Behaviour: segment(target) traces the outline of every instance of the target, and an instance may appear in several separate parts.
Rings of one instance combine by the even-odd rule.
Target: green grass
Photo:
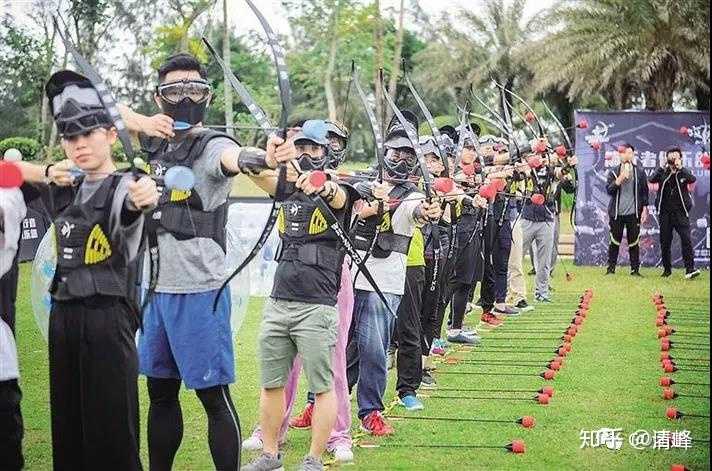
[[[662,282],[656,270],[643,270],[645,279],[632,279],[622,270],[616,276],[604,277],[600,268],[574,267],[575,280],[565,282],[561,273],[555,278],[555,305],[526,314],[526,318],[554,317],[557,310],[572,312],[576,296],[589,286],[595,290],[591,311],[561,373],[551,383],[532,377],[503,378],[499,377],[438,375],[439,386],[537,388],[549,383],[557,390],[549,406],[518,402],[424,399],[426,408],[421,415],[515,418],[524,415],[534,415],[538,423],[532,431],[504,424],[477,424],[421,421],[395,421],[396,435],[377,443],[470,443],[505,444],[514,439],[523,439],[527,445],[527,454],[515,456],[500,450],[401,448],[357,449],[354,470],[505,469],[520,470],[607,469],[626,470],[667,470],[672,463],[684,463],[692,469],[709,469],[709,444],[697,444],[690,450],[633,450],[627,442],[617,452],[606,449],[580,449],[579,431],[605,427],[622,428],[625,436],[634,430],[691,430],[693,438],[710,438],[707,420],[689,419],[673,424],[662,417],[668,403],[661,399],[657,383],[660,376],[658,342],[654,325],[655,312],[649,296],[660,289],[669,297],[697,303],[702,310],[709,310],[709,272],[693,282],[683,281],[678,271],[672,279]],[[22,403],[26,429],[24,445],[28,469],[49,470],[51,463],[46,345],[34,323],[29,300],[28,266],[23,266],[19,300],[18,341],[24,397]],[[245,432],[249,433],[257,418],[258,394],[258,368],[255,355],[261,299],[253,299],[236,344],[238,381],[231,389]],[[179,470],[212,470],[206,438],[206,423],[201,406],[192,391],[181,391],[186,433],[174,467]],[[292,469],[308,448],[308,432],[291,431],[285,451],[288,469]],[[709,406],[700,400],[681,398],[673,402],[683,411],[709,414]],[[145,424],[147,405],[145,381],[140,379],[143,463],[147,466]],[[709,374],[677,372],[676,378],[709,382]],[[517,325],[517,320],[511,320],[495,332],[485,334],[485,340],[498,336]],[[440,371],[478,368],[473,366],[440,364]],[[391,371],[387,400],[393,398],[393,375]],[[469,358],[482,357],[482,353],[468,353]],[[295,409],[299,409],[304,398],[303,391]],[[533,353],[530,358],[545,358]]]

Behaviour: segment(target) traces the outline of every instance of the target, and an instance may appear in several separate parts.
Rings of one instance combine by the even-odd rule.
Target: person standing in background
[[[658,167],[648,182],[659,185],[655,200],[660,226],[660,240],[663,270],[662,277],[669,277],[672,273],[672,263],[671,250],[673,238],[673,231],[677,232],[680,239],[682,256],[686,272],[685,279],[692,279],[700,275],[700,271],[694,267],[694,253],[690,236],[689,212],[692,206],[692,201],[689,194],[688,185],[695,183],[696,177],[687,169],[683,167],[681,148],[673,147],[666,151],[666,162],[664,167]]]
[[[607,275],[615,273],[620,246],[624,230],[627,238],[630,260],[631,276],[640,277],[640,254],[639,243],[640,227],[647,219],[648,192],[647,179],[644,170],[634,163],[634,147],[627,143],[621,145],[618,150],[621,163],[617,168],[613,169],[608,173],[606,190],[611,197],[608,208],[610,231],[610,242],[609,246]]]

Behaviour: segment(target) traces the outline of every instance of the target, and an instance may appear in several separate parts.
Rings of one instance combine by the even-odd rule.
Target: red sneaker
[[[308,403],[306,407],[302,413],[297,416],[290,419],[289,424],[291,428],[300,429],[310,429],[311,427],[314,404]]]
[[[393,428],[385,420],[380,411],[373,411],[362,419],[361,428],[363,431],[375,436],[385,436],[393,433]]]
[[[495,327],[500,325],[504,322],[498,319],[490,312],[483,312],[482,316],[481,317],[481,321],[491,326]]]

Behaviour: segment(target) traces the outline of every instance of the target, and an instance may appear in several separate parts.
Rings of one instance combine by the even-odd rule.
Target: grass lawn
[[[709,469],[709,443],[695,443],[690,450],[635,450],[625,441],[621,450],[581,449],[580,430],[621,427],[625,439],[634,430],[691,430],[693,438],[710,440],[708,420],[688,418],[674,424],[663,417],[668,403],[661,398],[659,352],[651,294],[659,289],[670,298],[668,305],[675,312],[676,301],[694,306],[706,320],[709,309],[709,272],[693,282],[682,281],[679,270],[670,280],[659,279],[657,270],[643,270],[645,279],[632,279],[622,270],[616,276],[604,277],[600,268],[572,267],[576,279],[567,283],[560,272],[555,278],[555,303],[528,314],[519,320],[509,320],[495,332],[484,333],[485,344],[498,336],[522,336],[505,332],[525,325],[527,320],[560,317],[573,312],[577,296],[587,287],[595,289],[590,313],[560,374],[551,383],[535,377],[464,376],[441,373],[437,376],[439,387],[501,388],[506,387],[536,389],[550,384],[557,392],[548,406],[525,402],[489,400],[445,400],[426,397],[424,415],[515,419],[526,414],[535,416],[537,426],[529,431],[512,424],[495,424],[394,420],[396,435],[375,443],[424,444],[462,443],[504,445],[517,438],[526,441],[527,452],[518,456],[498,449],[412,448],[356,448],[356,464],[348,469],[378,470],[483,469],[561,470],[572,469],[668,470],[671,463],[683,463],[692,469]],[[22,405],[26,428],[24,446],[28,469],[51,469],[51,456],[48,399],[47,347],[34,323],[29,300],[29,266],[23,265],[19,299],[18,344],[24,396]],[[257,420],[258,392],[258,369],[255,356],[257,335],[262,299],[251,300],[248,316],[236,340],[238,381],[231,389],[246,435]],[[182,401],[185,426],[184,438],[174,469],[187,470],[213,469],[206,440],[206,419],[194,393],[183,390]],[[308,432],[290,431],[285,451],[288,469],[292,469],[308,448]],[[439,372],[461,370],[538,372],[538,368],[493,367],[439,364]],[[707,400],[680,398],[672,402],[684,412],[710,414]],[[678,380],[709,382],[709,373],[678,372],[673,375]],[[524,356],[504,353],[495,357],[533,361],[549,357],[538,353]],[[140,380],[142,418],[145,422],[148,403],[144,379]],[[145,423],[142,427],[143,464],[147,465]],[[679,356],[709,356],[709,352],[700,352],[681,352]],[[469,358],[484,358],[487,354],[476,351],[465,354]],[[387,394],[388,401],[393,397],[393,371]],[[679,385],[678,392],[696,392]],[[709,388],[699,388],[697,394],[708,394]],[[557,345],[552,339],[545,345]],[[395,408],[391,413],[404,413]]]

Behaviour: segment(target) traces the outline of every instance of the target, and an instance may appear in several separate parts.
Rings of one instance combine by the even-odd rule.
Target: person
[[[671,249],[673,238],[673,231],[677,232],[680,239],[682,256],[685,269],[685,279],[692,279],[700,275],[700,271],[695,269],[693,249],[690,236],[689,212],[692,206],[692,200],[690,196],[688,186],[695,183],[696,178],[689,169],[683,167],[681,148],[674,147],[666,150],[666,161],[664,166],[658,167],[649,179],[650,183],[658,185],[655,201],[660,228],[660,241],[663,270],[662,277],[669,277],[672,273],[672,264]]]
[[[235,362],[230,322],[231,297],[228,289],[220,289],[226,277],[226,228],[228,199],[232,186],[232,177],[245,172],[256,182],[268,177],[252,174],[252,168],[260,168],[266,157],[263,150],[240,146],[232,137],[203,127],[202,122],[212,95],[205,68],[193,55],[181,53],[170,57],[159,67],[155,101],[162,113],[148,117],[124,107],[120,109],[128,129],[139,136],[152,173],[162,175],[170,168],[177,165],[191,168],[195,176],[194,188],[190,192],[164,191],[148,227],[148,253],[159,253],[157,278],[146,293],[143,327],[138,340],[139,370],[145,376],[150,404],[148,416],[148,449],[149,465],[152,470],[170,470],[183,437],[183,421],[179,396],[181,383],[196,393],[206,413],[208,422],[208,443],[215,468],[221,470],[239,469],[241,437],[239,417],[231,398],[229,385],[235,381]],[[282,151],[291,153],[288,144]],[[273,145],[268,151],[277,152]]]
[[[640,253],[639,240],[641,224],[646,222],[648,214],[647,208],[649,195],[646,176],[644,170],[635,163],[635,148],[630,144],[626,143],[619,146],[618,151],[620,159],[620,165],[608,172],[607,177],[606,190],[610,197],[608,208],[610,231],[610,241],[608,253],[608,263],[606,275],[615,274],[620,247],[624,232],[627,238],[630,261],[630,272],[631,276],[641,277],[640,268]]]
[[[354,240],[363,257],[373,241],[373,249],[366,265],[389,304],[385,304],[359,271],[354,274],[355,297],[352,332],[347,349],[347,374],[350,390],[358,383],[357,398],[362,431],[377,436],[389,435],[394,431],[382,415],[385,406],[383,402],[387,380],[387,353],[395,323],[393,313],[397,312],[405,287],[407,256],[411,238],[417,226],[439,219],[441,211],[438,202],[428,202],[409,180],[417,165],[414,145],[407,136],[405,126],[410,126],[413,133],[417,133],[417,116],[405,109],[403,113],[408,123],[399,123],[394,116],[386,130],[384,167],[378,170],[384,173],[384,183],[368,183],[366,187],[360,187],[360,193],[373,201],[363,205],[358,212]],[[379,201],[383,206],[383,212],[379,211]]]
[[[325,129],[323,135],[306,134],[303,130],[288,139],[293,142],[294,154],[283,162],[292,161],[287,168],[287,184],[283,190],[271,185],[261,185],[270,194],[283,193],[285,199],[278,212],[277,229],[283,244],[270,297],[265,304],[258,342],[261,368],[260,426],[264,448],[260,456],[241,469],[248,471],[261,471],[284,469],[278,447],[279,432],[285,413],[284,388],[297,353],[301,356],[309,388],[315,397],[311,428],[312,435],[310,448],[299,469],[308,471],[324,469],[321,459],[336,420],[337,401],[333,383],[332,355],[337,341],[337,296],[343,272],[344,254],[337,234],[332,227],[332,216],[342,227],[351,219],[351,207],[358,196],[348,185],[332,180],[312,184],[312,171],[324,171],[328,158],[328,141]],[[277,167],[278,160],[265,159],[266,166],[273,169]],[[317,197],[329,208],[325,215]]]
[[[19,385],[19,370],[15,338],[15,305],[18,277],[17,257],[21,232],[21,224],[27,210],[23,193],[19,188],[2,178],[3,172],[20,172],[17,166],[0,162],[0,461],[2,468],[11,471],[20,471],[24,465],[24,459],[22,451],[22,441],[24,433],[20,402],[23,395]]]
[[[529,252],[532,244],[536,244],[535,258],[534,263],[537,267],[535,283],[535,301],[542,303],[550,303],[551,252],[554,239],[556,202],[555,197],[557,187],[561,182],[572,178],[571,174],[560,167],[552,165],[549,156],[545,155],[541,158],[542,164],[538,169],[532,169],[532,190],[543,197],[543,204],[535,204],[531,198],[525,200],[522,212],[523,249],[525,253]],[[542,137],[531,142],[531,148],[549,148],[547,137]],[[568,157],[570,165],[576,165],[575,155]],[[536,152],[529,155],[534,156]]]
[[[515,204],[512,205],[510,217],[513,221],[512,228],[512,238],[510,255],[508,263],[507,278],[507,298],[513,306],[523,312],[531,311],[535,308],[527,302],[527,298],[526,279],[524,271],[523,262],[524,255],[523,248],[523,234],[521,213],[523,209],[524,202],[521,197],[523,197],[525,193],[527,181],[531,170],[529,166],[525,163],[517,166],[522,179],[513,181],[510,185],[510,192],[516,196]]]
[[[351,426],[351,405],[346,377],[346,348],[353,307],[353,289],[349,264],[344,260],[336,306],[338,311],[337,339],[332,358],[332,367],[337,404],[337,416],[326,446],[327,450],[333,453],[336,461],[341,463],[353,461],[352,443],[350,430]],[[297,396],[299,378],[302,368],[302,361],[300,357],[296,357],[288,380],[285,386],[285,413],[279,433],[279,443],[284,443],[288,428],[311,429],[315,400],[314,392],[308,392],[306,406],[302,412],[290,419],[291,411]],[[343,124],[326,120],[327,137],[329,141],[328,156],[326,166],[331,175],[345,159],[348,145],[349,133]],[[257,426],[250,437],[244,441],[242,447],[247,450],[263,450],[262,430]]]
[[[139,454],[139,410],[137,384],[138,366],[135,337],[140,322],[135,287],[138,256],[142,241],[144,213],[154,208],[159,197],[155,181],[148,177],[118,172],[111,156],[111,146],[117,141],[117,132],[109,112],[104,106],[97,91],[88,79],[72,71],[62,70],[52,75],[44,88],[67,160],[44,167],[28,164],[22,167],[25,181],[39,183],[46,179],[50,182],[48,207],[56,229],[57,267],[50,288],[52,303],[49,325],[49,370],[53,465],[56,470],[110,468],[128,470],[142,469]],[[82,175],[74,179],[73,166]]]

